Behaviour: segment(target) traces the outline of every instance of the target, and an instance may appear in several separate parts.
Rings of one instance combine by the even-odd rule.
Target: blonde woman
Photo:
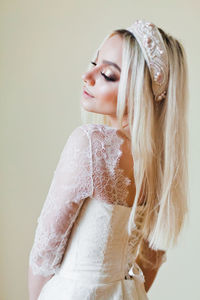
[[[29,260],[29,290],[30,300],[111,299],[141,300],[148,299],[147,293],[155,278],[159,268],[166,259],[166,252],[170,245],[176,243],[188,209],[187,200],[188,169],[187,164],[187,103],[188,99],[187,84],[187,68],[185,50],[179,41],[152,23],[137,19],[129,28],[114,31],[106,37],[96,52],[88,70],[83,76],[83,94],[81,100],[83,124],[72,131],[62,152],[45,202],[39,218],[34,241]]]

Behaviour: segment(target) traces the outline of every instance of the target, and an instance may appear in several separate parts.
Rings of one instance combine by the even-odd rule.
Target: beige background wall
[[[161,268],[149,293],[149,298],[155,300],[177,300],[200,299],[199,285],[200,221],[199,173],[200,167],[199,158],[200,146],[199,131],[200,127],[199,118],[200,105],[199,96],[199,68],[200,44],[199,40],[200,18],[200,5],[198,0],[136,1],[126,0],[122,1],[106,0],[97,1],[31,0],[1,0],[0,5],[0,93],[1,107],[0,111],[1,173],[1,211],[0,266],[1,277],[0,284],[0,300],[19,300],[28,299],[27,286],[28,254],[32,245],[37,219],[48,191],[59,156],[70,133],[75,127],[81,124],[80,117],[79,103],[81,88],[81,75],[84,71],[94,51],[105,36],[113,29],[127,26],[137,19],[142,18],[153,22],[179,39],[184,45],[188,56],[190,89],[190,110],[189,114],[190,142],[190,217],[180,238],[178,246],[168,252],[168,261]]]

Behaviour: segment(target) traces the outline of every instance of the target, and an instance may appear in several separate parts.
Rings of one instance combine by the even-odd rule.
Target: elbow
[[[46,282],[50,280],[54,275],[51,275],[47,277],[45,277],[41,275],[34,275],[32,270],[31,266],[29,266],[28,275],[28,288],[29,300],[37,300],[43,287],[46,283]]]
[[[29,300],[37,300],[38,296],[38,293],[36,293],[36,285],[35,276],[34,276],[31,268],[29,265],[28,274],[28,290]]]

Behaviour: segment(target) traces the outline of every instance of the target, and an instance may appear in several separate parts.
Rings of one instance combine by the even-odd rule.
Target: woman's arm
[[[148,292],[148,291],[152,285],[155,279],[159,269],[163,262],[166,261],[166,251],[162,250],[158,250],[156,251],[149,247],[149,243],[147,241],[143,240],[141,247],[141,250],[136,259],[136,262],[142,270],[145,279],[145,283],[144,284],[146,292]]]
[[[36,300],[41,292],[42,288],[47,281],[54,276],[59,269],[69,240],[73,225],[78,215],[85,200],[93,194],[92,163],[92,156],[89,136],[82,127],[78,127],[71,134],[62,152],[53,177],[50,188],[39,217],[37,221],[37,229],[36,227],[34,242],[29,255],[28,283],[29,294],[30,300]]]
[[[29,265],[28,276],[28,284],[29,300],[37,300],[42,289],[45,283],[51,279],[54,275],[51,275],[47,277],[44,277],[40,275],[34,275],[30,266]]]
[[[138,255],[136,262],[142,270],[145,280],[144,284],[145,288],[145,290],[147,293],[153,283],[154,281],[159,268],[158,266],[158,268],[144,267],[141,260]]]

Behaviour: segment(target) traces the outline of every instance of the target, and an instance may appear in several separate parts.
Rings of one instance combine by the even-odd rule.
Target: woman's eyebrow
[[[115,63],[110,61],[104,60],[101,62],[105,64],[111,65],[118,69],[119,72],[121,72],[121,68]],[[98,50],[97,56],[95,61],[96,61],[99,55],[99,51]]]

